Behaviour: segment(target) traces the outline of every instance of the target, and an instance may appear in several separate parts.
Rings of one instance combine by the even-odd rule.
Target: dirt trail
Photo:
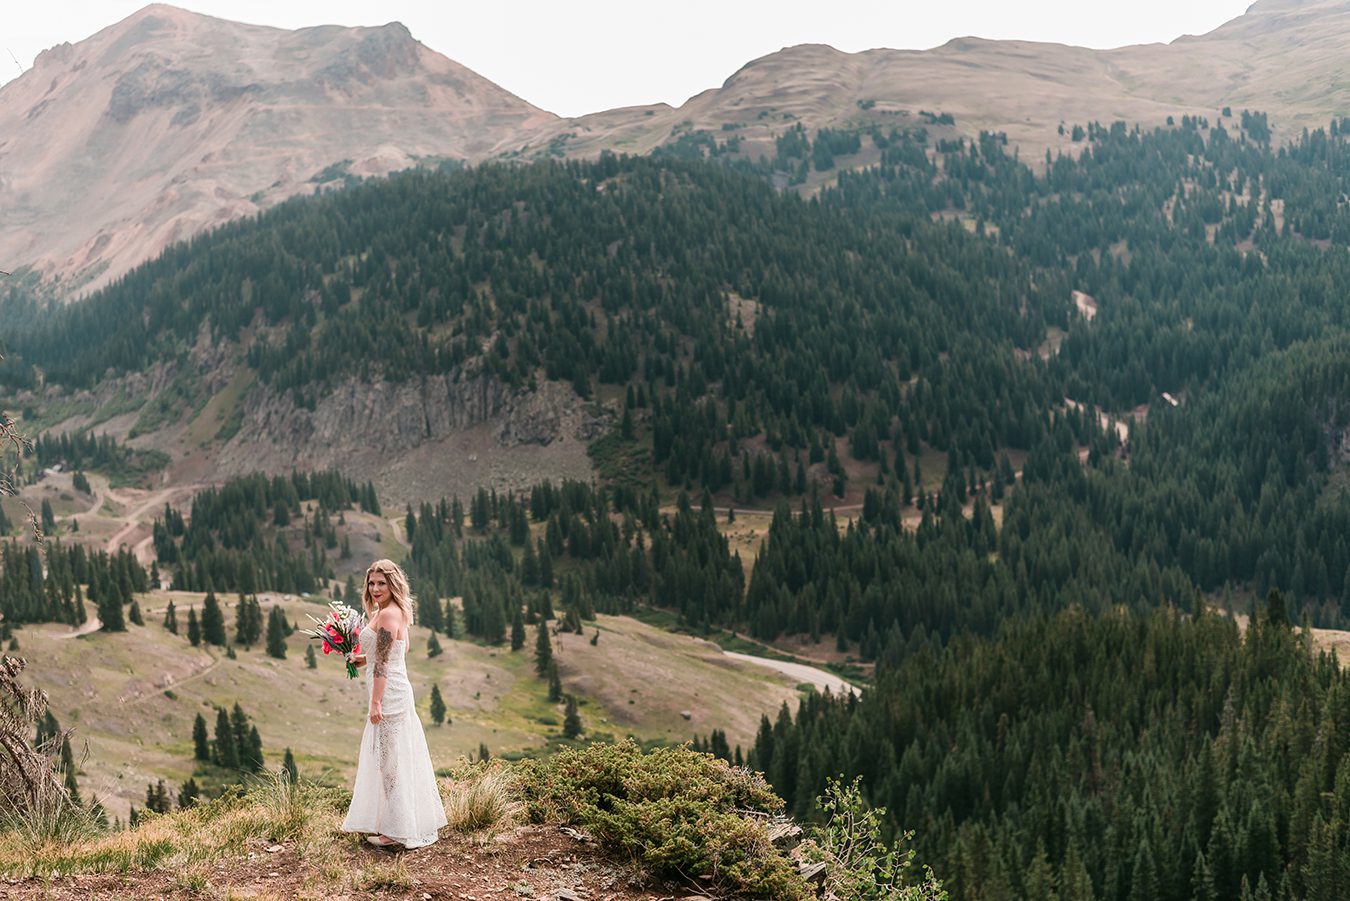
[[[100,620],[96,617],[90,617],[85,623],[74,629],[69,632],[57,634],[51,637],[61,640],[75,638],[93,633],[101,628],[102,624]]]
[[[123,696],[118,698],[120,706],[127,707],[140,704],[151,698],[160,696],[163,691],[173,688],[177,688],[197,680],[209,674],[219,666],[220,658],[211,652],[208,646],[202,645],[210,658],[210,663],[190,675],[178,680],[170,680],[164,685],[151,684],[149,688],[132,697]]]
[[[119,494],[110,488],[107,492],[107,497],[117,503],[129,509],[121,515],[113,518],[124,523],[123,527],[109,539],[106,545],[107,552],[114,553],[125,543],[126,538],[138,528],[147,524],[143,518],[152,511],[160,508],[173,496],[184,493],[194,493],[203,486],[195,483],[175,486],[159,490],[144,498],[138,506],[132,507],[136,502]],[[150,550],[151,538],[147,537],[137,542],[133,547],[133,553],[144,563],[143,557]]]
[[[714,514],[725,517],[729,511],[734,511],[736,516],[753,516],[772,517],[775,511],[771,509],[740,507],[719,507],[712,507]],[[822,512],[840,514],[862,511],[864,505],[859,503],[844,505],[830,505],[822,504]],[[678,509],[674,504],[660,507],[661,514],[674,514]],[[789,509],[793,516],[800,515],[800,505],[794,505]]]
[[[105,501],[105,484],[98,480],[91,480],[90,486],[93,491],[93,501],[88,509],[80,513],[73,513],[57,516],[57,521],[66,521],[82,517],[95,516],[102,507]]]
[[[860,694],[859,689],[842,678],[818,668],[798,663],[777,660],[724,650],[725,655],[734,659],[774,669],[794,679],[799,683],[810,683],[822,692],[827,689],[836,697],[848,694]]]
[[[386,520],[392,529],[395,540],[406,550],[411,550],[411,546],[406,537],[403,530],[403,517],[393,517]]]

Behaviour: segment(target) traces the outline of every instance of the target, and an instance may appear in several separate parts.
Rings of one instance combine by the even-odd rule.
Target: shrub
[[[523,762],[520,766],[522,790],[530,817],[536,821],[558,820],[585,828],[600,846],[630,857],[656,878],[682,881],[716,893],[758,898],[796,899],[810,895],[792,860],[774,847],[768,836],[767,818],[753,814],[779,813],[784,806],[760,774],[734,767],[717,758],[682,747],[643,753],[633,742],[625,743],[562,751],[549,759]]]
[[[906,884],[906,871],[913,866],[914,850],[901,851],[881,839],[881,822],[885,809],[868,807],[862,796],[859,776],[846,786],[836,778],[829,778],[825,795],[816,800],[826,817],[824,824],[814,829],[812,839],[804,845],[803,855],[808,859],[827,863],[826,893],[856,901],[945,901],[947,894],[929,867],[925,867],[920,882]],[[906,833],[902,840],[908,842],[912,837],[912,833]]]

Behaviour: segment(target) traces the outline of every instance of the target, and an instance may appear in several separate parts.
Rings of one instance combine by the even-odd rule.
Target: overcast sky
[[[826,43],[850,53],[876,47],[927,49],[959,36],[1050,41],[1099,48],[1172,40],[1182,34],[1202,34],[1243,13],[1251,0],[1135,0],[1107,3],[1090,0],[680,0],[658,3],[640,0],[483,0],[322,0],[187,0],[176,5],[221,18],[294,29],[319,24],[372,25],[401,20],[419,40],[536,105],[565,117],[660,100],[677,106],[700,91],[717,86],[748,60],[800,43]],[[78,42],[146,5],[145,0],[32,0],[7,4],[0,25],[0,83],[14,78],[44,49],[65,41]]]

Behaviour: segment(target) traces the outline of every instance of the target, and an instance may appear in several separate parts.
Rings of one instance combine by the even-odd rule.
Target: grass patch
[[[390,862],[373,863],[359,868],[353,875],[353,887],[362,892],[375,892],[391,890],[411,890],[414,885],[413,878],[402,859],[396,859]]]
[[[310,784],[295,786],[279,776],[261,783],[247,793],[235,789],[212,801],[161,816],[147,813],[136,829],[98,835],[87,831],[80,837],[55,838],[36,846],[16,832],[0,833],[0,876],[22,879],[35,876],[114,873],[123,874],[167,869],[190,874],[196,866],[245,853],[250,843],[292,841],[319,842],[332,834],[332,818],[348,801],[341,791]]]

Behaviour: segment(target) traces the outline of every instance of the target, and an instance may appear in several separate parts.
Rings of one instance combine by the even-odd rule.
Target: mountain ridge
[[[663,103],[604,110],[566,120],[544,111],[419,43],[402,23],[364,28],[325,25],[293,30],[235,23],[156,3],[80,42],[46,49],[29,71],[0,91],[0,200],[9,215],[0,233],[0,260],[7,269],[30,269],[51,293],[69,298],[99,288],[170,245],[293,196],[354,177],[379,176],[414,165],[555,157],[592,158],[605,151],[644,154],[700,135],[735,140],[739,159],[774,159],[777,140],[790,129],[900,130],[933,125],[925,110],[953,119],[952,136],[1000,131],[1029,156],[1078,152],[1064,125],[1119,121],[1154,127],[1188,114],[1218,121],[1224,108],[1268,111],[1275,140],[1292,137],[1350,109],[1350,90],[1336,78],[1340,49],[1350,41],[1350,5],[1341,0],[1265,0],[1207,34],[1100,51],[1060,44],[958,37],[930,50],[869,49],[851,54],[820,43],[795,45],[748,61],[721,83],[674,107]]]
[[[228,22],[157,3],[75,45],[63,44],[42,53],[31,70],[0,90],[0,152],[0,198],[13,225],[0,230],[0,259],[64,279],[68,288],[96,289],[172,243],[314,188],[328,177],[379,175],[434,158],[471,159],[493,154],[508,135],[553,117],[414,40],[405,26],[395,23],[375,28],[315,27],[294,31]]]

